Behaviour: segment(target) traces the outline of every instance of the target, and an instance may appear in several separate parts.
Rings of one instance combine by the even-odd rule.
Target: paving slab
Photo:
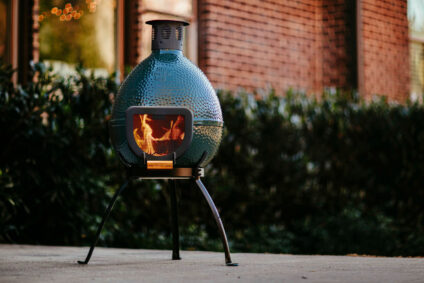
[[[181,282],[301,282],[305,283],[314,282],[424,282],[424,258],[400,258],[378,257],[299,255],[239,253],[232,254],[233,260],[239,263],[238,267],[225,267],[223,253],[195,251],[182,251],[181,255],[183,259],[178,261],[171,260],[171,251],[159,250],[104,248],[96,248],[89,265],[78,265],[77,261],[85,258],[88,247],[68,247],[13,245],[0,245],[0,282]]]

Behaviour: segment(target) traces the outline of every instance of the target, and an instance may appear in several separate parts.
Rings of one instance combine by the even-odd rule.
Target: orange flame
[[[154,115],[144,114],[140,114],[138,115],[134,115],[133,120],[133,135],[138,146],[147,154],[158,156],[166,155],[175,151],[178,146],[182,143],[185,135],[185,131],[184,115],[161,115],[159,119],[154,119]]]

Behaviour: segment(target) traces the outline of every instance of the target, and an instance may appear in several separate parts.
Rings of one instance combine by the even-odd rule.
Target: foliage
[[[116,85],[110,79],[99,79],[83,75],[84,69],[78,69],[79,76],[66,79],[48,75],[44,66],[40,64],[33,67],[39,80],[24,87],[13,88],[10,82],[10,69],[1,73],[0,105],[1,109],[0,125],[2,133],[0,144],[1,155],[0,180],[1,191],[0,224],[3,239],[9,241],[58,244],[63,243],[78,243],[82,227],[92,226],[96,220],[94,212],[106,203],[107,192],[114,188],[116,181],[108,173],[115,161],[108,141],[107,118],[111,110],[110,95],[116,92]]]
[[[254,252],[343,254],[350,253],[363,253],[381,255],[424,255],[424,188],[424,107],[421,103],[392,104],[382,99],[370,102],[361,101],[354,93],[326,93],[318,99],[289,91],[284,97],[278,97],[272,92],[262,95],[219,91],[225,122],[225,135],[219,152],[207,169],[204,180],[221,212],[233,250]],[[90,243],[105,207],[114,192],[125,179],[125,169],[119,163],[109,143],[107,123],[117,86],[112,78],[95,78],[82,68],[78,68],[78,75],[65,78],[53,76],[40,64],[34,66],[37,82],[15,88],[11,82],[12,70],[7,66],[0,67],[0,126],[2,133],[0,141],[0,242],[66,245],[86,245]],[[167,248],[171,246],[168,208],[169,198],[164,181],[132,182],[116,205],[101,237],[100,244],[120,247]],[[206,203],[197,189],[186,180],[178,185],[182,248],[221,250],[217,229]]]

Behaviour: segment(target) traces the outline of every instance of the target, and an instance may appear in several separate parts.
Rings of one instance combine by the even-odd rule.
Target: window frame
[[[409,9],[411,9],[409,5],[408,4],[407,8],[409,32],[408,31],[409,37],[409,48],[412,48],[413,43],[414,44],[418,44],[422,46],[424,53],[424,26],[422,31],[418,31],[413,28],[411,28],[411,23],[409,17]],[[424,85],[421,90],[421,94],[419,93],[415,93],[413,90],[412,82],[411,80],[410,91],[410,95],[412,99],[418,99],[417,95],[418,96],[424,95]],[[410,63],[409,61],[410,67],[410,71],[412,72],[413,70],[413,65],[412,58],[410,58]],[[424,55],[423,57],[423,65],[424,63]],[[411,72],[410,77],[412,77],[412,73]]]
[[[18,22],[19,14],[19,1],[10,0],[6,0],[7,11],[6,12],[8,16],[6,25],[9,33],[7,36],[7,43],[6,51],[3,57],[6,63],[11,65],[13,69],[18,69],[18,47],[19,39],[18,35],[19,29],[19,20]],[[15,85],[17,82],[17,73],[15,72],[12,77],[12,81]]]
[[[117,76],[116,78],[119,83],[124,79],[125,65],[125,53],[124,55],[125,49],[125,6],[126,2],[132,0],[117,0],[116,13],[116,23],[115,50],[115,68],[117,72]]]
[[[125,46],[125,19],[126,21],[125,12],[125,2],[128,2],[132,0],[115,0],[116,5],[114,15],[115,13],[114,36],[114,43],[115,47],[114,53],[115,61],[114,66],[112,72],[116,73],[115,78],[118,84],[123,80],[124,76],[124,60],[125,52],[124,54]],[[38,22],[38,14],[33,12],[33,18]],[[35,9],[38,13],[39,7],[38,3],[34,2]],[[38,51],[38,58],[39,56],[39,49]],[[38,44],[40,39],[38,38]]]

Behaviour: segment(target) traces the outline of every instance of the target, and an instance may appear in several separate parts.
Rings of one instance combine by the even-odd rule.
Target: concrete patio
[[[375,257],[345,256],[330,256],[240,253],[233,254],[233,261],[240,263],[239,267],[228,267],[224,265],[224,253],[209,252],[183,251],[181,261],[170,261],[171,252],[160,250],[145,250],[102,248],[96,248],[90,263],[86,265],[78,265],[75,261],[83,259],[88,251],[88,247],[64,247],[13,245],[0,245],[0,282],[151,282],[188,282],[210,281],[217,282],[232,282],[240,280],[240,282],[299,282],[424,282],[424,258],[397,258]]]

